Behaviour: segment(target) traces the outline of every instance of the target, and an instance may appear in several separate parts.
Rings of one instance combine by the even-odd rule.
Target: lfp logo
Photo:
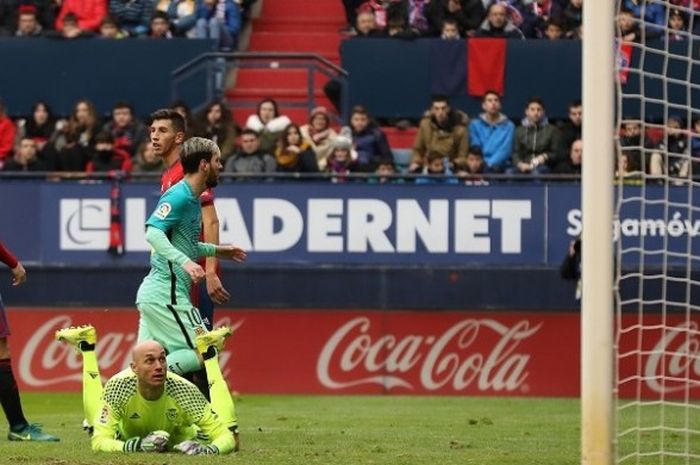
[[[65,250],[107,250],[109,241],[110,213],[110,201],[106,199],[60,199],[60,249]]]

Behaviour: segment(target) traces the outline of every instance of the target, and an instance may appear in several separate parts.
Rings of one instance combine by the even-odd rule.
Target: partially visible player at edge
[[[18,389],[12,368],[7,338],[11,334],[2,301],[0,296],[0,403],[8,421],[10,429],[7,436],[10,441],[59,441],[58,437],[43,432],[38,424],[29,424],[24,416]],[[26,272],[23,266],[11,252],[0,241],[0,261],[10,268],[12,275],[12,286],[22,285],[26,280]]]
[[[166,167],[161,177],[161,194],[165,193],[168,189],[183,179],[184,173],[180,157],[181,146],[185,139],[186,123],[181,114],[172,109],[161,109],[151,114],[150,139],[153,147],[154,153],[162,158]],[[214,303],[221,305],[229,300],[230,294],[223,286],[219,277],[218,260],[214,257],[206,257],[203,262],[199,262],[200,266],[204,266],[206,274],[206,287],[194,283],[191,292],[191,300],[194,306],[198,308],[207,329],[212,330],[213,322]],[[202,241],[214,244],[219,244],[219,220],[214,204],[214,194],[212,188],[208,188],[199,196],[202,209]]]

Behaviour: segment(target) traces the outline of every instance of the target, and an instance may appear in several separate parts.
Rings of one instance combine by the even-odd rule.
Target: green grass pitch
[[[80,394],[48,394],[24,393],[22,397],[26,415],[31,422],[42,423],[47,431],[61,436],[61,442],[52,444],[8,442],[5,438],[6,426],[0,439],[0,464],[32,465],[155,464],[209,464],[232,463],[256,465],[305,465],[310,464],[367,465],[510,465],[536,464],[547,465],[572,465],[580,463],[579,440],[579,403],[577,399],[560,399],[400,396],[278,396],[244,395],[238,401],[242,443],[242,452],[224,457],[188,457],[175,454],[95,454],[90,450],[88,437],[80,428],[82,417]]]

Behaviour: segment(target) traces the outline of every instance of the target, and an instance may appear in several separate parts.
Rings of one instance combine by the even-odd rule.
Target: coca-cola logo
[[[322,385],[330,389],[340,389],[369,384],[377,384],[388,390],[396,388],[416,389],[407,372],[418,369],[420,385],[426,390],[435,391],[447,386],[456,391],[461,391],[474,384],[479,391],[510,392],[527,389],[525,382],[529,374],[528,369],[530,354],[517,351],[521,342],[535,334],[543,324],[532,325],[528,320],[521,320],[509,326],[492,319],[464,319],[452,325],[439,335],[408,334],[402,337],[384,333],[375,339],[370,335],[371,323],[368,317],[358,317],[349,321],[336,330],[326,342],[317,361],[317,378]],[[486,351],[482,339],[496,340]]]
[[[54,340],[54,331],[74,324],[71,317],[67,315],[59,315],[46,321],[35,330],[27,341],[20,354],[18,368],[19,377],[28,385],[39,388],[65,383],[82,383],[82,362],[80,353],[71,346]],[[117,328],[106,332],[103,326],[96,325],[99,335],[96,346],[96,351],[103,380],[128,366],[131,360],[131,350],[136,341],[136,331],[121,331]],[[241,327],[244,320],[232,322],[230,318],[224,318],[217,321],[216,326],[229,325],[235,330]],[[226,367],[231,355],[230,351],[222,351],[219,357],[221,367]],[[227,375],[228,370],[224,368],[223,375]]]
[[[651,390],[661,393],[671,393],[700,387],[700,342],[697,322],[689,321],[667,329],[651,351],[645,363],[644,376],[647,385]]]

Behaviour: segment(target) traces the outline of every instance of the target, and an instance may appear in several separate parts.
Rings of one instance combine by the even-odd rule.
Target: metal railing
[[[436,181],[460,180],[473,182],[482,181],[495,184],[512,182],[527,183],[558,182],[580,182],[580,176],[568,174],[550,174],[533,176],[529,174],[508,174],[486,173],[462,178],[455,175],[428,175],[420,173],[406,173],[384,174],[355,172],[346,174],[317,172],[318,173],[288,173],[282,172],[260,173],[239,173],[221,172],[220,177],[221,182],[254,181],[273,181],[277,182],[296,181],[318,181],[337,182],[338,180],[356,182],[368,181],[373,182],[382,179],[412,183],[417,179],[429,178]],[[161,177],[161,172],[141,172],[127,173],[114,171],[108,172],[32,172],[20,171],[14,172],[0,171],[0,182],[11,180],[42,180],[59,182],[63,181],[87,183],[118,180],[123,182],[138,181],[157,182]]]
[[[341,90],[341,101],[340,118],[343,123],[348,122],[348,79],[349,75],[347,71],[318,54],[306,53],[258,52],[210,52],[199,56],[174,70],[171,74],[171,96],[173,100],[179,100],[183,94],[183,87],[198,74],[205,73],[205,96],[198,102],[189,102],[192,108],[196,111],[212,101],[220,101],[225,99],[225,85],[226,77],[232,68],[248,68],[267,69],[271,72],[287,69],[303,69],[307,70],[306,103],[286,102],[282,99],[278,102],[281,106],[294,107],[306,107],[310,112],[316,105],[315,92],[316,76],[317,72],[337,81]],[[228,102],[232,108],[256,108],[257,101]]]

